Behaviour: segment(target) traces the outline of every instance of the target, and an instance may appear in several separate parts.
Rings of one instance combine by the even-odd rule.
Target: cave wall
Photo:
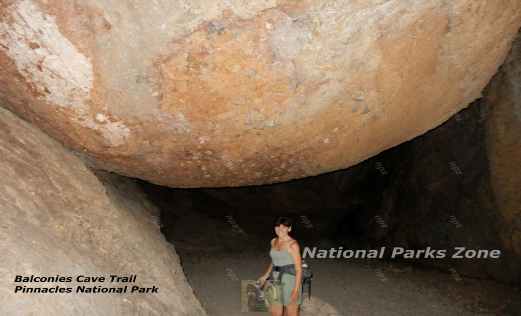
[[[377,208],[364,207],[369,212],[365,235],[372,245],[399,246],[412,249],[424,249],[428,247],[439,249],[446,249],[449,257],[454,251],[454,247],[461,246],[471,249],[502,249],[501,260],[466,259],[442,260],[423,260],[426,265],[454,269],[464,275],[480,278],[492,278],[507,282],[519,282],[520,272],[519,266],[520,258],[506,248],[501,239],[501,209],[496,205],[489,164],[489,153],[486,146],[487,104],[481,100],[476,102],[428,134],[397,147],[369,161],[376,167],[378,163],[386,169],[387,174],[377,176],[389,178],[387,185],[380,187],[380,204]],[[375,218],[381,218],[380,224]]]
[[[0,315],[174,315],[185,316],[206,315],[187,282],[175,250],[159,232],[158,210],[147,201],[144,195],[133,181],[109,173],[92,171],[77,157],[45,134],[4,109],[0,109],[0,215]],[[122,275],[137,274],[136,286],[159,286],[158,294],[88,294],[84,293],[56,294],[32,294],[14,293],[16,275],[28,276],[32,274],[39,276],[71,276],[86,275],[95,276],[115,274]],[[75,286],[81,284],[74,281],[70,283],[23,283],[28,287]],[[91,286],[101,285],[111,286],[108,282],[85,284]]]
[[[506,248],[521,256],[521,141],[521,35],[515,40],[512,50],[505,63],[486,90],[485,101],[490,109],[487,121],[487,134],[486,141],[491,172],[491,180],[494,191],[496,203],[502,219],[501,235]]]

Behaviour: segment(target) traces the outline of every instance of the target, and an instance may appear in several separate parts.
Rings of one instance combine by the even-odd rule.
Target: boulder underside
[[[348,167],[437,126],[478,97],[503,61],[521,24],[521,1],[452,1],[317,1],[263,0],[133,1],[132,5],[106,0],[11,0],[0,3],[0,97],[9,109],[38,126],[103,169],[173,187],[207,187],[236,186],[280,182]]]

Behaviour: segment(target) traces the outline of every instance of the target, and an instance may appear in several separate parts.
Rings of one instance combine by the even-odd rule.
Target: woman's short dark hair
[[[293,220],[291,218],[287,217],[278,217],[274,223],[274,226],[280,226],[278,225],[282,224],[287,227],[291,227],[293,223]]]

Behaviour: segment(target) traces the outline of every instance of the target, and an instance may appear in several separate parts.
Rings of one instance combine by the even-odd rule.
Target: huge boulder
[[[101,168],[172,187],[199,187],[234,186],[278,182],[348,167],[437,126],[481,95],[482,90],[503,61],[521,22],[521,2],[505,0],[412,1],[408,0],[341,1],[243,0],[150,1],[66,0],[5,0],[0,3],[0,96],[11,110],[37,125],[68,146],[84,154]]]

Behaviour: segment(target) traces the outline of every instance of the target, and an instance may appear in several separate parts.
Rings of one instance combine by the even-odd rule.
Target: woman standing
[[[270,305],[271,316],[282,316],[285,308],[287,316],[298,316],[300,304],[302,304],[302,267],[299,243],[288,234],[292,228],[292,219],[285,217],[279,217],[276,221],[274,227],[277,237],[271,240],[271,246],[270,255],[272,262],[265,274],[258,279],[262,286],[273,271],[273,268],[288,265],[294,265],[295,276],[288,273],[283,273],[281,278],[282,296],[282,304],[274,304]]]

